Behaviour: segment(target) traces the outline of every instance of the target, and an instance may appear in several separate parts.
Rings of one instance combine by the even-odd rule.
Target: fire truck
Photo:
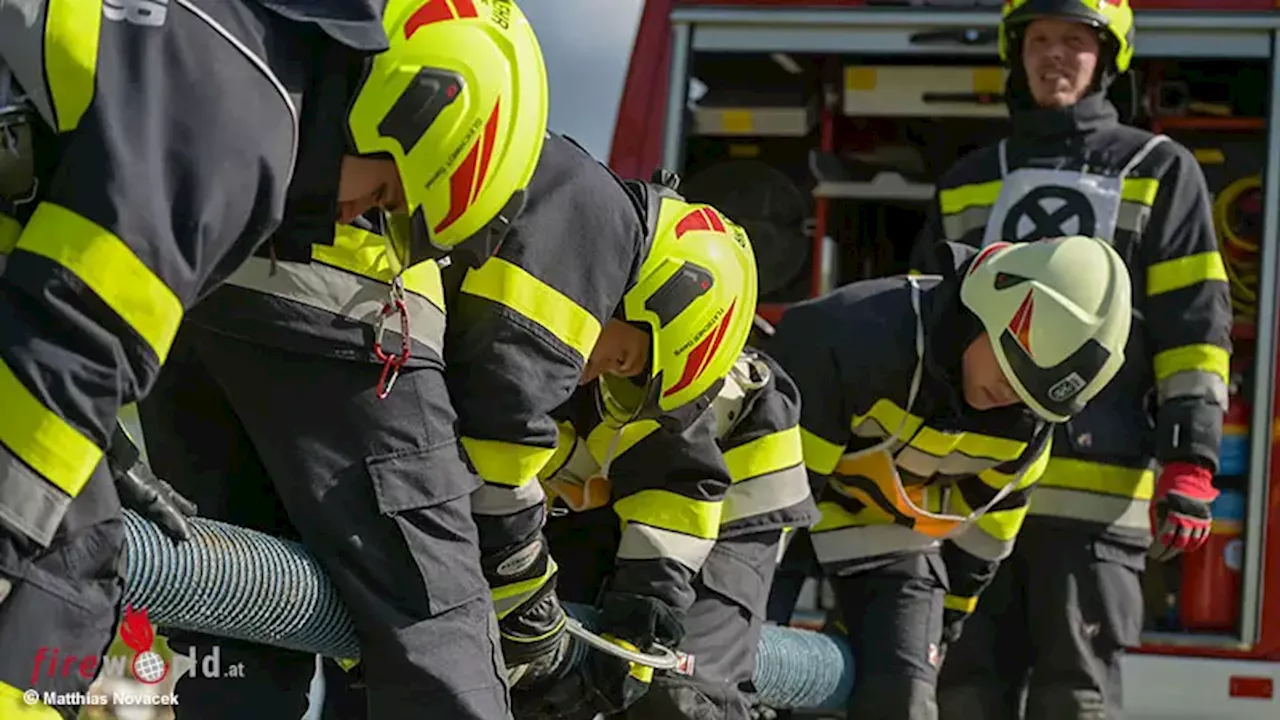
[[[937,176],[968,150],[1000,139],[1008,130],[996,36],[1001,0],[647,0],[641,17],[613,136],[610,163],[623,176],[648,177],[658,166],[678,170],[689,199],[713,203],[746,227],[756,248],[761,274],[761,314],[776,320],[788,304],[855,280],[908,271],[906,262]],[[1277,389],[1277,234],[1280,210],[1280,108],[1274,101],[1280,81],[1280,0],[1132,0],[1138,20],[1134,68],[1111,91],[1126,121],[1166,134],[1192,149],[1207,175],[1235,309],[1232,397],[1226,424],[1214,533],[1205,549],[1168,564],[1150,564],[1144,581],[1147,606],[1143,644],[1125,659],[1125,704],[1129,718],[1168,720],[1178,718],[1280,719],[1280,470],[1274,450],[1280,429],[1273,420]]]

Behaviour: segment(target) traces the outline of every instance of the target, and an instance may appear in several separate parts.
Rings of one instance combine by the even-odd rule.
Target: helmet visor
[[[1061,363],[1047,368],[1037,365],[1027,353],[1011,331],[1006,329],[1001,334],[997,356],[1015,390],[1034,411],[1052,422],[1062,422],[1081,411],[1089,400],[1079,394],[1098,377],[1112,354],[1095,339],[1091,338]]]

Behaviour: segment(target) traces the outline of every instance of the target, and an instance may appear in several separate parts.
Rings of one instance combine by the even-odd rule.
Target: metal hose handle
[[[629,650],[591,631],[575,618],[569,617],[567,621],[567,631],[576,638],[599,651],[630,662],[650,667],[659,670],[675,670],[681,661],[674,651],[657,643],[653,644],[649,653]]]

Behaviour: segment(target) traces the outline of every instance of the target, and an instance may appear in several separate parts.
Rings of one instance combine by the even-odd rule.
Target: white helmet
[[[1106,386],[1122,366],[1131,323],[1132,305],[1130,276],[1122,259],[1107,242],[1091,237],[1071,236],[1018,244],[999,242],[984,248],[971,264],[961,284],[961,302],[980,319],[990,338],[998,361],[1012,387],[1029,408],[1050,422],[1064,422],[1079,411]]]

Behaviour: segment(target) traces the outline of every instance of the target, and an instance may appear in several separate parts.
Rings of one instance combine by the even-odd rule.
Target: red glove
[[[1154,541],[1150,555],[1159,562],[1168,561],[1180,553],[1193,551],[1203,545],[1210,533],[1212,521],[1211,504],[1220,493],[1212,486],[1213,477],[1209,470],[1191,463],[1175,462],[1164,466],[1157,482],[1150,510],[1150,518]]]

